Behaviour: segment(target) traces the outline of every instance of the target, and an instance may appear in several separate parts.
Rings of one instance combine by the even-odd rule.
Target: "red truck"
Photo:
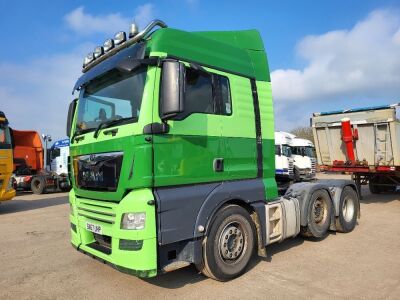
[[[22,190],[30,190],[36,194],[40,194],[48,192],[65,191],[69,190],[69,180],[65,174],[59,175],[53,172],[47,171],[44,167],[44,151],[41,139],[39,133],[35,131],[27,131],[15,130],[11,130],[13,146],[14,166],[14,183],[15,189]]]

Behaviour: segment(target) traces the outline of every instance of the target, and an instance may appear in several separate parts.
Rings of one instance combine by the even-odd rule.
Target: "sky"
[[[301,1],[251,1],[172,0],[148,1],[25,1],[0,1],[0,23],[2,42],[0,49],[0,110],[5,112],[13,128],[24,130],[32,129],[52,136],[53,140],[64,138],[68,104],[75,97],[71,94],[74,83],[80,75],[83,57],[116,32],[122,30],[127,31],[131,22],[135,20],[141,29],[154,18],[162,19],[171,27],[189,31],[258,29],[262,35],[270,66],[274,104],[276,130],[288,131],[299,126],[308,126],[310,116],[314,112],[360,107],[400,102],[400,0],[376,1],[369,0]]]

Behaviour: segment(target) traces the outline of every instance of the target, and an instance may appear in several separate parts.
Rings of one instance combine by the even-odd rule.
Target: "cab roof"
[[[195,62],[207,67],[207,66],[224,71],[256,79],[262,81],[270,81],[270,77],[267,58],[261,36],[257,30],[232,31],[218,31],[190,32],[169,28],[162,28],[153,32],[147,43],[146,53],[155,52],[165,52],[169,57],[174,57],[191,62]]]

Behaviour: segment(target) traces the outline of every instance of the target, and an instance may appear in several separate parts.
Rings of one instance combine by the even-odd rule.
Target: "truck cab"
[[[295,236],[302,230],[303,235],[318,237],[326,235],[329,228],[348,232],[353,230],[358,213],[358,200],[351,181],[294,185],[280,199],[275,178],[274,119],[270,76],[266,54],[259,32],[255,30],[191,32],[170,28],[161,20],[154,20],[139,33],[136,25],[132,24],[128,33],[121,31],[85,57],[81,76],[72,89],[78,98],[69,103],[66,135],[70,137],[70,156],[68,165],[72,186],[69,196],[70,205],[71,243],[77,250],[112,266],[121,271],[141,277],[151,277],[193,264],[205,275],[218,280],[228,280],[238,276],[244,272],[254,252],[265,257],[267,245]],[[340,202],[343,195],[353,209],[346,223],[334,221],[343,214]]]
[[[50,149],[49,153],[50,159],[50,172],[54,172],[58,175],[63,175],[61,174],[67,175],[68,173],[68,167],[69,145],[69,139],[62,139],[64,140],[59,140],[55,142],[54,143]]]
[[[292,157],[294,161],[294,177],[295,181],[306,181],[310,180],[315,179],[316,173],[316,163],[315,148],[312,142],[308,140],[296,137],[292,138]]]
[[[4,113],[0,111],[0,204],[2,201],[11,200],[16,195],[16,191],[13,188],[12,174],[13,168],[13,164],[12,141],[10,132],[10,128],[8,126],[8,121]]]
[[[294,165],[293,164],[294,160],[293,160],[291,147],[292,143],[292,135],[285,132],[280,131],[275,133],[275,166],[276,178],[278,182],[282,181],[287,182],[293,179],[293,169]]]

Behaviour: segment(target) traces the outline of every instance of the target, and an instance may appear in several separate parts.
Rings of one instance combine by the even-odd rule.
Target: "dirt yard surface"
[[[357,227],[352,233],[346,234],[332,233],[322,241],[314,241],[297,238],[267,247],[268,259],[254,258],[247,272],[238,279],[223,284],[199,275],[193,266],[148,280],[144,280],[121,273],[74,250],[69,243],[70,224],[68,219],[69,209],[67,194],[57,194],[38,196],[26,194],[0,205],[0,299],[135,299],[193,298],[206,299],[290,298],[315,299],[349,298],[356,299],[400,299],[400,194],[392,195],[372,195],[364,188],[364,198],[361,204],[361,218]]]

